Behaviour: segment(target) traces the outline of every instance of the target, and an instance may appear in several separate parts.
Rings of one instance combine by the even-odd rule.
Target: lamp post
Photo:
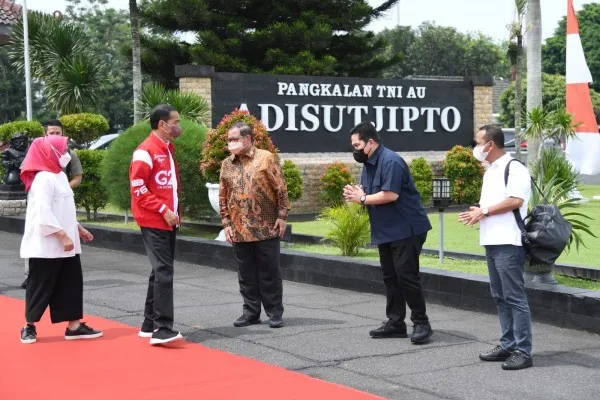
[[[26,105],[27,121],[32,121],[32,104],[31,81],[30,59],[29,44],[28,15],[27,6],[26,0],[23,0],[22,16],[23,20],[24,44],[24,54],[25,72],[26,94]]]
[[[444,220],[443,213],[445,208],[448,208],[451,202],[451,186],[449,178],[434,178],[432,184],[432,191],[433,205],[438,208],[439,214],[439,256],[440,264],[442,264],[444,255],[443,244],[443,226]]]

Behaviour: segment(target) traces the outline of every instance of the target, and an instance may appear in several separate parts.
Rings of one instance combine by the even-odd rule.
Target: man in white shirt
[[[512,158],[504,149],[504,134],[497,125],[485,125],[476,135],[476,146],[473,151],[475,158],[482,162],[486,161],[491,164],[484,176],[480,204],[459,215],[460,221],[469,226],[480,223],[480,244],[485,247],[490,281],[491,294],[497,305],[502,335],[499,345],[478,356],[482,361],[503,361],[502,368],[506,370],[516,370],[533,366],[531,355],[532,343],[532,335],[530,311],[524,287],[524,265],[526,258],[526,253],[521,241],[521,233],[512,210],[519,209],[521,216],[525,218],[531,191],[530,176],[526,167],[518,162],[510,163],[508,181],[505,185],[505,170]]]

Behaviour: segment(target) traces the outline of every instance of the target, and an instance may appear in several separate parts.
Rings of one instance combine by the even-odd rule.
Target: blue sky
[[[508,34],[506,26],[512,22],[514,0],[460,0],[456,1],[442,0],[400,0],[400,24],[415,27],[426,21],[435,21],[438,25],[453,26],[462,32],[474,32],[479,31],[499,41],[505,40]],[[567,0],[541,0],[542,10],[542,26],[544,38],[552,35],[561,17],[566,16]],[[27,0],[28,8],[51,12],[57,10],[64,11],[66,4],[66,0]],[[396,26],[398,19],[397,8],[393,8],[386,16],[372,23],[369,28],[377,32],[383,29]],[[108,0],[111,7],[126,9],[128,5],[128,0]],[[593,0],[575,0],[575,9],[580,9],[584,4],[593,2]],[[371,5],[380,5],[384,0],[368,0]],[[22,0],[16,0],[17,3],[22,4]]]

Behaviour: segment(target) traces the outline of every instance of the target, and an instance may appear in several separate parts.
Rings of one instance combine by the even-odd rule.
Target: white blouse
[[[28,195],[25,228],[20,251],[21,258],[69,258],[81,253],[81,247],[73,192],[69,185],[68,177],[62,172],[55,174],[50,172],[42,171],[36,174]],[[65,253],[62,242],[53,234],[63,229],[74,244],[74,250]]]

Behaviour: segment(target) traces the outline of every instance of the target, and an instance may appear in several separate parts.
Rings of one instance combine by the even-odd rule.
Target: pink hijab
[[[21,166],[20,177],[25,186],[25,190],[28,192],[38,171],[45,171],[51,172],[56,174],[62,171],[59,161],[59,156],[65,153],[68,141],[67,137],[55,135],[36,138],[32,143]]]

